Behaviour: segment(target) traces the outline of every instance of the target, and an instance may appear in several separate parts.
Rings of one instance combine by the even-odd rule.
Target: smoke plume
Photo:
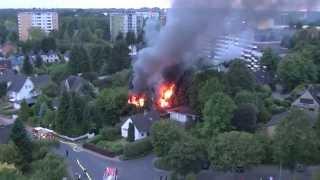
[[[319,5],[319,0],[172,0],[172,8],[168,11],[167,18],[167,24],[157,34],[154,28],[155,24],[151,23],[145,28],[148,47],[139,51],[138,60],[134,62],[133,66],[134,70],[133,91],[143,91],[156,85],[164,80],[163,73],[166,68],[178,65],[182,67],[188,67],[197,64],[197,56],[201,51],[201,45],[207,40],[212,40],[220,36],[228,34],[239,34],[253,28],[261,21],[272,16],[274,11],[295,10],[312,10]]]

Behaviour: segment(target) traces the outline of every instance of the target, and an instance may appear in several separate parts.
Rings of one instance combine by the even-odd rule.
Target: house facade
[[[123,138],[127,138],[128,136],[128,132],[130,124],[131,123],[134,127],[134,132],[135,137],[133,138],[136,140],[134,141],[143,139],[149,136],[150,134],[150,130],[153,124],[154,123],[160,120],[160,117],[158,113],[156,112],[145,112],[147,113],[138,114],[127,118],[126,120],[121,127],[121,134]]]
[[[169,115],[170,120],[175,121],[184,126],[184,127],[188,127],[192,126],[192,124],[196,123],[197,119],[197,115],[191,111],[191,109],[187,107],[179,107],[168,110],[167,112]]]
[[[44,75],[31,77],[27,77],[23,75],[19,74],[17,74],[11,71],[7,71],[7,72],[1,74],[0,77],[0,82],[6,82],[7,84],[7,96],[9,100],[9,102],[13,103],[15,109],[19,109],[20,107],[20,103],[24,100],[25,100],[29,103],[30,103],[34,102],[34,98],[40,95],[41,93],[41,88],[45,87],[50,81],[50,79],[48,75]]]
[[[131,122],[134,126],[132,119],[130,118],[122,125],[121,129],[121,133],[122,137],[127,138],[128,136],[128,130]],[[139,131],[135,125],[134,127],[135,141],[138,140],[144,139],[144,138],[148,136],[148,132]]]
[[[59,62],[60,60],[59,56],[57,55],[59,54],[53,53],[46,53],[48,54],[44,54],[40,55],[43,62],[48,64],[55,63]]]

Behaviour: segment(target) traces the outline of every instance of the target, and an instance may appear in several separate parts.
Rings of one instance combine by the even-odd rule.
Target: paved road
[[[160,180],[160,176],[168,176],[168,173],[154,169],[152,163],[154,156],[151,155],[139,160],[121,161],[107,158],[97,154],[83,150],[71,147],[75,145],[65,144],[61,143],[61,146],[54,151],[62,156],[65,156],[65,151],[68,150],[69,151],[69,155],[67,159],[67,162],[69,166],[69,171],[73,174],[77,172],[80,173],[82,171],[77,162],[77,158],[83,167],[84,166],[92,179],[95,180],[102,180],[104,169],[106,167],[117,167],[119,170],[119,180]],[[198,175],[198,180],[269,180],[270,177],[273,177],[273,180],[279,180],[279,171],[278,167],[274,166],[259,166],[261,167],[254,168],[241,174],[235,174],[223,172],[208,171],[204,171]],[[312,180],[311,172],[320,171],[320,167],[309,167],[305,172],[301,173],[295,173],[295,178],[299,180]],[[292,176],[289,171],[283,170],[281,180],[291,180]]]
[[[161,175],[162,176],[168,175],[166,172],[157,170],[153,168],[152,162],[155,157],[151,155],[139,160],[122,161],[110,159],[104,157],[88,151],[84,150],[75,152],[71,145],[67,144],[61,143],[60,147],[54,151],[64,157],[67,149],[69,153],[67,160],[68,165],[70,173],[74,174],[82,172],[77,162],[77,158],[80,162],[80,164],[86,168],[88,173],[93,180],[102,180],[103,175],[105,167],[117,167],[119,174],[119,180],[159,180]]]

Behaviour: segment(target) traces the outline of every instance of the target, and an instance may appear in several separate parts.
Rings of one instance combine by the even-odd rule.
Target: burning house
[[[298,9],[310,9],[317,6],[317,0],[292,0],[289,2],[286,0],[278,0],[274,1],[266,0],[228,0],[224,1],[218,0],[173,0],[172,7],[168,12],[166,25],[159,31],[154,23],[147,23],[145,30],[146,43],[147,47],[139,51],[137,58],[133,63],[133,71],[134,71],[128,103],[134,105],[139,108],[148,107],[150,109],[165,110],[185,104],[184,100],[186,84],[188,75],[188,70],[196,67],[199,63],[199,56],[203,51],[200,44],[203,44],[204,40],[208,40],[214,44],[218,43],[219,37],[225,37],[230,34],[240,36],[254,29],[260,23],[271,17],[275,11]],[[256,47],[239,39],[234,45],[244,47],[238,55],[250,62],[250,67],[258,70],[257,58],[262,54],[256,52]],[[227,55],[233,54],[236,50],[231,48],[226,51]],[[220,61],[228,61],[233,58],[228,57]]]

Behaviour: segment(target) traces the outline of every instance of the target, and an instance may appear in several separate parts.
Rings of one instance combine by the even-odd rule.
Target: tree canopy
[[[320,159],[319,158],[319,141],[316,140],[316,135],[313,129],[308,116],[302,111],[297,109],[293,109],[285,119],[277,126],[273,140],[274,142],[273,146],[274,150],[274,157],[277,162],[291,169],[293,169],[296,165],[300,163],[304,164],[308,164]]]
[[[220,134],[215,138],[211,140],[208,152],[210,160],[213,166],[219,168],[227,170],[234,170],[238,167],[244,167],[244,168],[261,163],[264,158],[265,154],[265,149],[262,143],[258,139],[255,135],[247,133],[241,132],[231,131],[233,132],[229,132]]]
[[[236,108],[236,106],[231,98],[227,95],[223,93],[216,93],[211,96],[211,97],[207,102],[205,105],[203,113],[204,120],[203,125],[201,129],[201,134],[205,135],[205,137],[210,138],[214,134],[219,133],[230,130],[231,128],[231,120],[233,116],[233,113]]]

